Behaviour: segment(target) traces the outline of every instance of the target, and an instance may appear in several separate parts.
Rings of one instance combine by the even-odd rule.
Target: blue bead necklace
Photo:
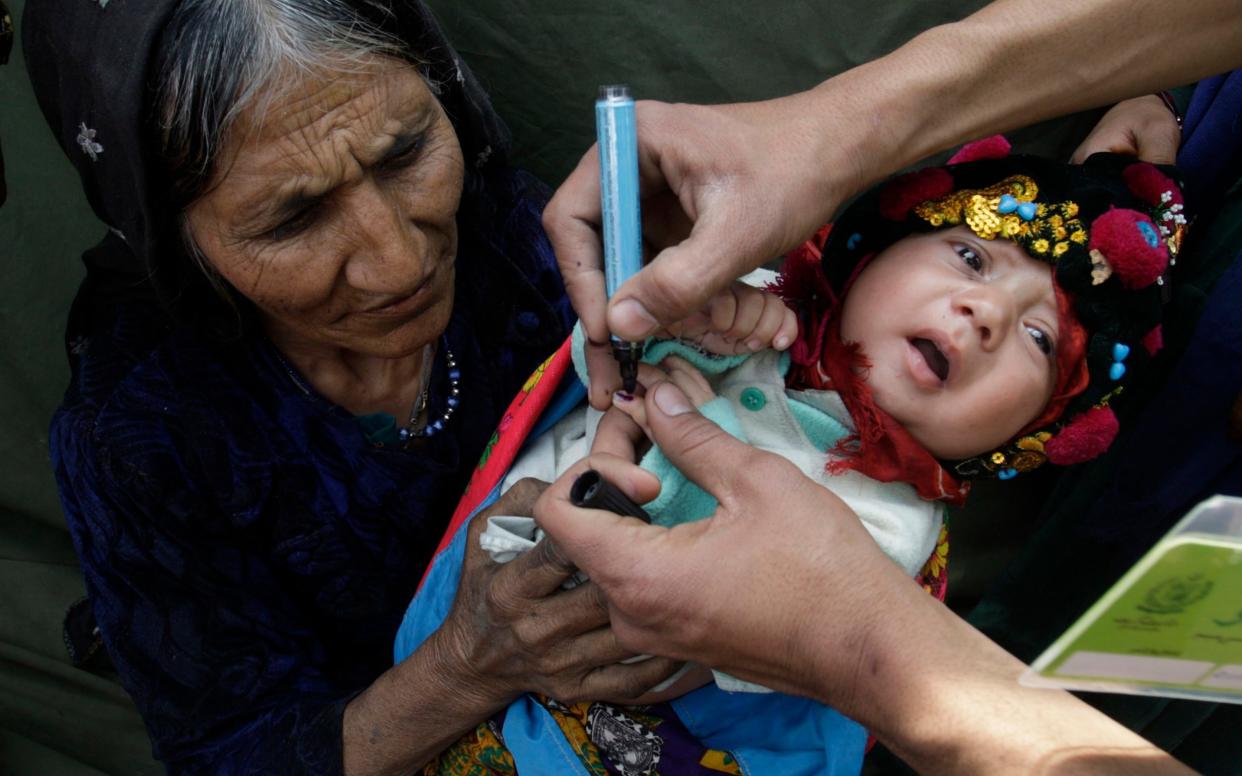
[[[399,429],[398,436],[404,446],[416,439],[432,437],[442,431],[455,413],[460,401],[461,372],[454,355],[448,346],[446,338],[442,336],[441,343],[444,352],[450,384],[445,409],[440,417],[428,423],[421,428],[417,428],[418,418],[425,412],[429,399],[429,387],[424,387],[405,426]],[[424,358],[424,374],[430,375],[430,359]]]
[[[449,380],[449,387],[444,410],[440,417],[418,429],[418,420],[426,410],[430,395],[430,379],[432,370],[431,345],[425,347],[422,362],[422,384],[419,396],[405,425],[397,430],[397,435],[404,450],[415,440],[434,436],[444,429],[460,405],[461,371],[451,350],[448,346],[446,337],[442,334],[441,345],[445,356]],[[273,343],[271,350],[293,383],[305,394],[309,396],[313,395],[311,388],[305,384],[277,347]]]

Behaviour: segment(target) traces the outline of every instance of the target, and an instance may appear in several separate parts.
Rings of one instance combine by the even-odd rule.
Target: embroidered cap
[[[864,262],[909,234],[965,225],[983,240],[1008,239],[1022,247],[1028,256],[1051,265],[1064,329],[1074,333],[1058,355],[1057,387],[1047,409],[1029,426],[1002,447],[965,460],[941,463],[961,479],[1010,478],[1049,462],[1065,466],[1092,459],[1108,449],[1120,428],[1112,406],[1162,346],[1161,321],[1163,304],[1168,298],[1168,271],[1174,264],[1188,225],[1177,171],[1115,154],[1095,154],[1078,166],[1009,153],[1004,138],[992,138],[964,147],[946,166],[921,169],[881,184],[849,207],[822,242],[822,272],[838,296],[844,293]]]

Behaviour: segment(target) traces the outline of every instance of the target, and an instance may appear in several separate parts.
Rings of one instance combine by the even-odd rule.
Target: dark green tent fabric
[[[47,423],[68,379],[61,337],[70,300],[81,277],[80,253],[104,233],[86,205],[73,172],[54,143],[30,93],[20,49],[0,71],[0,132],[6,159],[9,201],[0,211],[0,407],[0,575],[0,774],[138,774],[159,772],[141,724],[123,691],[113,680],[72,668],[61,642],[61,621],[66,607],[82,594],[82,585],[53,486],[46,443]],[[608,3],[587,0],[431,0],[453,39],[489,90],[514,133],[519,161],[552,184],[564,176],[593,139],[592,104],[598,84],[628,82],[638,96],[672,101],[723,102],[772,97],[810,86],[831,74],[883,54],[926,27],[966,15],[984,4],[984,0],[889,3],[860,0],[810,3],[788,2],[762,7],[733,0],[708,3],[673,0]],[[973,595],[1009,557],[1004,550],[1031,529],[1031,520],[1010,516],[998,531],[995,520],[972,533],[970,520],[959,520],[955,532],[955,567],[970,568],[973,554],[981,572],[960,578],[958,587]],[[1049,123],[1011,136],[1021,150],[1066,156],[1094,119],[1089,115]],[[17,21],[25,4],[39,0],[7,0]]]

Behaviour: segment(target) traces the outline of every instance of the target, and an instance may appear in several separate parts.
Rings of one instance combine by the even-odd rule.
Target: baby
[[[925,169],[887,182],[853,204],[836,224],[790,255],[772,288],[796,315],[797,335],[786,352],[758,348],[789,337],[794,326],[768,291],[738,285],[730,309],[714,316],[714,329],[730,328],[730,339],[660,340],[648,343],[641,381],[672,380],[709,417],[743,441],[783,456],[850,505],[887,555],[911,574],[944,571],[938,550],[945,504],[962,504],[973,478],[1013,478],[1048,461],[1065,466],[1089,460],[1109,447],[1119,428],[1113,405],[1123,399],[1124,388],[1161,347],[1160,319],[1166,273],[1185,233],[1181,191],[1168,172],[1121,155],[1094,155],[1081,167],[1010,155],[1002,139],[990,139],[964,148],[946,167]],[[509,475],[552,479],[588,450],[595,421],[586,410],[567,417],[529,447]],[[657,524],[672,525],[711,516],[716,501],[679,473],[654,447],[641,462],[661,477],[662,493],[645,507]],[[483,543],[500,561],[539,540],[532,525],[500,521],[483,533]],[[713,748],[776,752],[770,720],[756,738],[732,739],[714,727]],[[697,737],[697,712],[723,713],[722,695],[691,710],[684,699],[672,707]],[[643,403],[618,393],[613,405],[644,427]],[[711,679],[705,671],[692,671],[666,690],[674,696]],[[762,692],[762,688],[716,673],[718,690]],[[738,713],[729,724],[744,728],[753,713]],[[807,714],[800,706],[787,728]]]

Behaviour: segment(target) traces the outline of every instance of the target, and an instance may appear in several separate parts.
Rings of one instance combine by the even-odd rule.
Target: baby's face
[[[878,406],[905,427],[931,454],[944,459],[963,459],[997,448],[1037,417],[1048,402],[1055,385],[1059,314],[1049,266],[1030,258],[1021,247],[1006,239],[984,240],[964,226],[904,238],[873,258],[848,291],[842,309],[841,338],[859,343],[872,365],[866,378]]]

